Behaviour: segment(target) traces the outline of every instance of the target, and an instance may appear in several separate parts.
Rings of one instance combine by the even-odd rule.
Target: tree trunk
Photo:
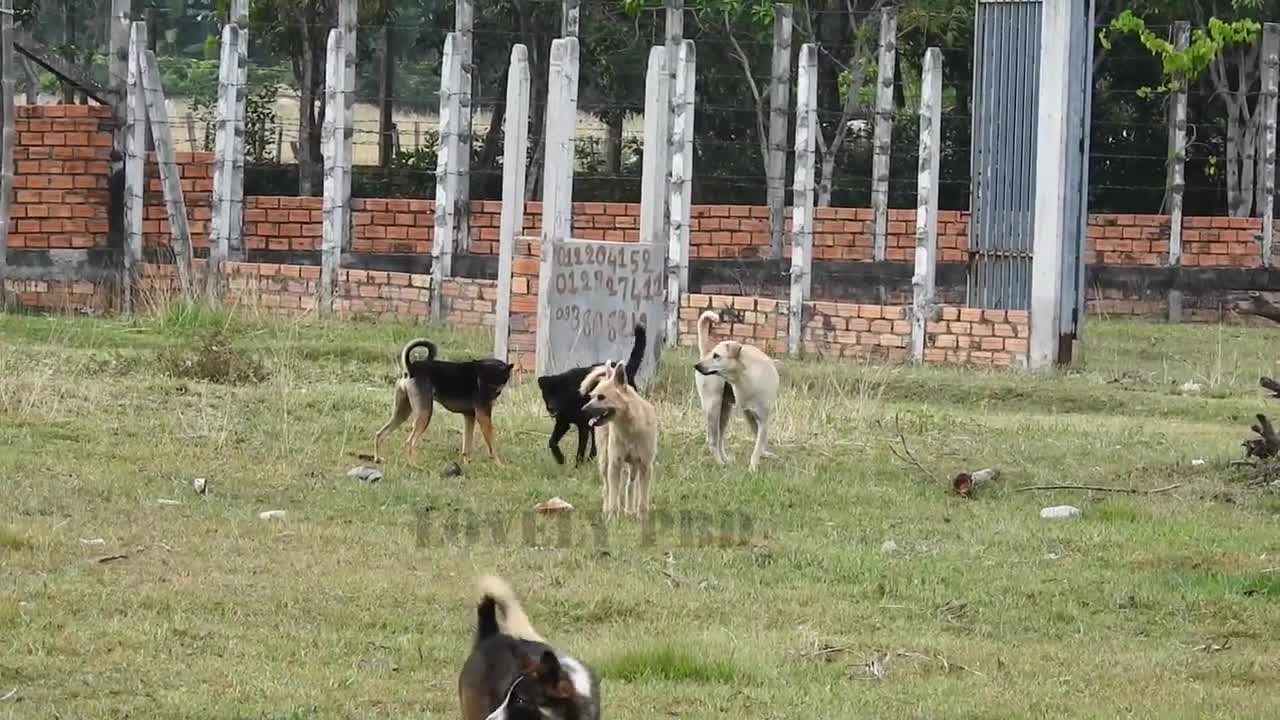
[[[304,40],[304,57],[300,63],[301,75],[299,79],[300,99],[298,121],[298,141],[296,146],[298,170],[298,195],[309,196],[313,194],[312,182],[314,162],[310,140],[314,115],[314,107],[315,99],[312,92],[312,79],[313,69],[310,57],[309,40]],[[309,36],[304,32],[304,38]]]
[[[624,118],[624,113],[620,111],[610,111],[605,115],[606,131],[604,162],[604,171],[607,176],[617,176],[621,174],[622,168],[622,142]]]
[[[838,148],[833,151],[829,151],[823,154],[821,163],[820,180],[817,190],[817,197],[816,206],[821,207],[830,207],[832,187],[835,164]]]
[[[37,104],[39,99],[40,83],[39,75],[30,59],[22,56],[22,66],[27,77],[26,98],[26,104],[31,105]]]
[[[1226,156],[1227,198],[1229,214],[1234,217],[1241,217],[1243,204],[1239,188],[1239,161],[1242,130],[1234,105],[1229,103],[1227,117]]]
[[[496,171],[496,162],[501,141],[504,135],[505,111],[506,113],[505,99],[496,102],[493,106],[490,123],[485,135],[478,160],[476,169],[483,171]]]

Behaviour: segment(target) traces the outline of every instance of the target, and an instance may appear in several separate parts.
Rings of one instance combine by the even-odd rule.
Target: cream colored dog
[[[603,511],[608,518],[615,518],[620,511],[644,517],[651,508],[651,487],[657,450],[658,421],[655,407],[628,384],[624,365],[611,361],[606,365],[593,369],[583,381],[580,389],[583,395],[590,398],[582,409],[595,433],[599,466],[603,482]],[[629,473],[628,482],[623,486],[624,469]],[[619,490],[625,490],[625,498],[620,498]]]
[[[723,445],[723,440],[734,408],[735,398],[733,388],[719,375],[695,372],[695,384],[699,397],[705,422],[707,442],[714,460],[719,464],[725,464],[731,460]],[[698,318],[698,347],[700,355],[706,357],[714,345],[711,336],[711,325],[719,320],[719,316],[713,311],[707,310]]]
[[[762,458],[775,456],[767,449],[768,422],[779,391],[780,378],[773,360],[756,346],[734,341],[721,341],[704,354],[694,368],[702,377],[716,376],[726,382],[732,390],[734,402],[741,405],[745,419],[756,437],[749,468],[754,471]],[[723,423],[719,439],[722,443]]]

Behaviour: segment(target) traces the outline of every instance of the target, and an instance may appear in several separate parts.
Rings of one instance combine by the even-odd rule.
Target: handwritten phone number
[[[555,248],[555,263],[557,267],[566,270],[587,267],[610,268],[617,270],[630,270],[632,274],[649,273],[660,273],[663,269],[654,265],[659,256],[649,247],[642,245],[623,247],[600,245],[569,245]]]
[[[615,342],[627,336],[627,331],[637,324],[649,325],[647,313],[622,310],[604,311],[596,310],[586,306],[571,305],[555,308],[554,321],[567,323],[572,332],[586,338],[607,335],[608,342]]]

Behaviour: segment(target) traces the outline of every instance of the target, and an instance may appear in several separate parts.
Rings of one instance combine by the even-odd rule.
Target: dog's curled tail
[[[634,386],[636,378],[643,360],[646,347],[647,332],[643,325],[637,324],[634,329],[634,335],[635,339],[633,347],[625,367],[628,383]]]
[[[611,373],[616,366],[616,361],[609,360],[605,363],[597,366],[591,369],[581,382],[579,388],[579,393],[584,397],[590,396],[597,384]]]
[[[707,310],[702,313],[699,318],[697,327],[698,333],[698,348],[700,354],[705,355],[713,345],[711,334],[711,327],[712,323],[719,321],[720,317],[715,311]]]
[[[533,627],[508,582],[491,574],[479,578],[478,585],[481,595],[481,608],[491,602],[501,608],[506,634],[521,639],[536,642],[545,642]],[[478,635],[485,629],[479,628]],[[482,618],[481,625],[485,624]]]
[[[435,358],[437,351],[435,344],[424,338],[416,338],[408,342],[404,347],[401,354],[401,370],[407,374],[410,361],[410,353],[419,347],[423,347],[427,348],[427,359],[432,360]]]

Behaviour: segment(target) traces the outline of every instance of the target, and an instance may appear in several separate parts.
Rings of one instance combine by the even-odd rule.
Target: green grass
[[[653,398],[661,415],[662,439],[654,495],[662,525],[648,536],[627,520],[600,532],[590,524],[600,496],[594,465],[559,469],[545,448],[550,425],[528,377],[500,400],[498,442],[505,466],[477,456],[458,479],[441,471],[459,457],[461,418],[438,409],[416,465],[402,455],[403,430],[392,442],[384,481],[369,486],[345,476],[389,411],[397,351],[407,338],[428,333],[451,358],[487,353],[485,336],[445,328],[291,321],[177,308],[133,321],[0,314],[0,698],[0,718],[112,717],[263,718],[457,717],[456,678],[474,628],[472,577],[491,570],[510,578],[542,633],[598,668],[610,718],[827,717],[974,718],[1275,718],[1280,631],[1280,507],[1276,492],[1245,486],[1231,467],[1253,414],[1273,405],[1256,386],[1258,375],[1276,373],[1275,330],[1112,321],[1090,324],[1080,369],[1045,375],[784,360],[785,389],[771,436],[778,458],[747,476],[748,437],[739,418],[731,430],[732,467],[714,466],[702,439],[688,353],[668,353]],[[214,329],[270,370],[264,383],[218,384],[183,377],[161,358],[199,344]],[[1157,496],[1014,491],[1031,483],[1079,483],[1139,488],[1183,484]],[[947,476],[995,464],[1004,476],[969,502],[946,493]],[[555,494],[578,507],[566,527],[527,511]],[[1067,502],[1085,510],[1076,521],[1041,522],[1039,508]],[[924,471],[894,457],[902,435]],[[863,664],[884,655],[884,677],[872,680]],[[208,496],[190,490],[193,477],[209,478]],[[284,521],[261,521],[258,512],[287,510]]]

